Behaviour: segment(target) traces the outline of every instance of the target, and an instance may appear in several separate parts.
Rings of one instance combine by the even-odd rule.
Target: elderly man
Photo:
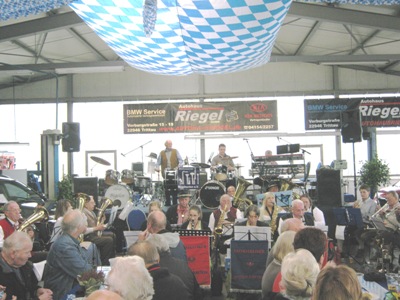
[[[172,148],[172,140],[168,140],[164,143],[165,149],[161,151],[157,159],[155,171],[160,172],[161,167],[161,173],[163,178],[165,179],[165,172],[168,170],[176,170],[178,167],[183,165],[183,161],[181,156],[178,150]],[[172,202],[172,204],[177,204],[177,188],[166,188],[165,191],[166,200],[165,203],[166,206],[170,206]]]
[[[187,261],[186,250],[177,232],[167,232],[166,227],[167,222],[165,214],[161,211],[155,211],[150,213],[147,220],[147,226],[146,230],[141,233],[138,238],[141,242],[145,240],[152,234],[162,234],[163,237],[167,242],[170,248],[171,254],[175,258]]]
[[[221,226],[224,224],[230,224],[234,223],[236,219],[240,219],[243,218],[243,213],[238,209],[233,207],[232,205],[231,198],[232,197],[227,194],[225,194],[220,197],[220,203],[219,207],[210,214],[209,223],[209,227],[213,232],[216,227]]]
[[[84,233],[87,227],[87,220],[85,215],[78,209],[74,209],[67,212],[64,216],[61,226],[63,233],[53,244],[48,255],[47,262],[44,273],[44,286],[54,291],[54,299],[61,299],[78,283],[77,276],[92,269],[93,267],[87,260],[84,250],[80,246],[78,238],[80,234]]]
[[[142,257],[148,270],[153,278],[154,290],[153,300],[159,300],[191,299],[188,288],[179,277],[170,273],[167,268],[161,267],[159,263],[160,257],[156,247],[151,243],[147,241],[139,241],[129,247],[128,253],[131,255],[136,255]]]
[[[34,299],[36,297],[41,300],[49,299],[53,299],[51,290],[42,288],[39,288],[37,279],[33,271],[32,265],[28,260],[31,256],[33,244],[29,235],[23,232],[15,232],[5,239],[0,258],[0,285],[5,286],[6,287],[7,299],[11,299],[12,295],[20,299]]]
[[[188,220],[189,216],[189,203],[191,195],[189,192],[184,190],[185,191],[180,191],[178,195],[178,204],[169,207],[166,213],[167,220],[170,224],[174,224],[181,225]]]
[[[5,215],[4,219],[0,220],[0,247],[2,247],[4,239],[5,239],[9,236],[15,231],[16,231],[19,226],[19,219],[21,219],[21,210],[17,202],[13,201],[10,201],[3,205],[3,211]]]
[[[296,199],[292,201],[292,212],[284,215],[279,219],[278,217],[278,233],[280,234],[281,232],[282,222],[280,222],[280,219],[284,220],[290,218],[296,218],[302,221],[304,225],[309,226],[314,226],[314,219],[312,215],[310,214],[305,214],[305,209],[304,204],[301,200],[297,199]]]

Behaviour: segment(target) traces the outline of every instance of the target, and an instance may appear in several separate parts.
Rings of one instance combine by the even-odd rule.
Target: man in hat
[[[187,221],[189,217],[189,204],[191,196],[191,195],[188,191],[184,190],[183,190],[178,193],[178,204],[176,204],[170,207],[169,208],[166,213],[167,221],[171,224],[175,224],[180,225]]]
[[[181,156],[178,150],[172,148],[172,140],[167,140],[164,144],[166,148],[160,152],[159,157],[158,155],[155,171],[160,172],[161,167],[161,175],[165,180],[165,172],[168,170],[176,170],[178,167],[183,165],[183,161]],[[165,205],[169,206],[177,203],[177,186],[175,187],[171,187],[165,188],[165,194],[166,198]]]

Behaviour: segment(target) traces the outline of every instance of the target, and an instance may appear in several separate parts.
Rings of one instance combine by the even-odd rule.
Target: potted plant
[[[101,285],[104,284],[105,276],[105,275],[102,271],[98,271],[94,269],[92,270],[86,271],[80,275],[78,275],[78,281],[81,287],[82,286],[85,290],[85,297],[89,296],[91,293],[95,291],[100,289]]]
[[[64,175],[61,181],[59,182],[58,187],[58,200],[63,199],[67,199],[71,201],[74,201],[73,189],[72,182],[72,177],[69,175]],[[74,207],[74,203],[70,203],[73,205]]]
[[[360,176],[359,180],[359,184],[365,184],[370,187],[371,191],[371,195],[373,195],[377,192],[378,188],[382,185],[386,185],[390,183],[390,170],[388,165],[383,160],[379,159],[376,154],[371,160],[365,161],[361,168],[359,172]]]

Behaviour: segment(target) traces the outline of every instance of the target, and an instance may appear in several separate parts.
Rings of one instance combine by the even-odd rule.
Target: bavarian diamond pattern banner
[[[215,0],[210,1],[200,0],[159,0],[156,4],[149,5],[150,1],[136,0],[79,0],[70,5],[81,18],[125,61],[133,67],[145,71],[157,74],[174,75],[185,75],[193,73],[210,74],[219,74],[248,69],[263,65],[269,61],[273,45],[278,32],[291,4],[291,0],[229,0],[225,1]]]
[[[214,132],[237,131],[270,131],[278,129],[277,110],[277,100],[269,101],[235,102],[201,103],[193,103],[139,104],[125,104],[123,108],[124,134],[145,133],[170,133],[193,132]]]

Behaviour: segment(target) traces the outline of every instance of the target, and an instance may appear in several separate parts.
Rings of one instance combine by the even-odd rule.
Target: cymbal
[[[225,156],[227,157],[222,157],[221,160],[225,160],[234,159],[238,158],[238,156]]]
[[[238,156],[232,156],[229,158],[234,159],[238,158]]]
[[[209,165],[205,163],[203,163],[199,162],[201,163],[194,162],[196,163],[191,163],[192,166],[199,166],[201,168],[210,168],[210,165]]]
[[[108,166],[112,165],[110,164],[112,163],[110,163],[104,159],[100,158],[101,157],[91,156],[90,158],[97,163]]]
[[[239,165],[234,166],[238,169],[245,166]]]

